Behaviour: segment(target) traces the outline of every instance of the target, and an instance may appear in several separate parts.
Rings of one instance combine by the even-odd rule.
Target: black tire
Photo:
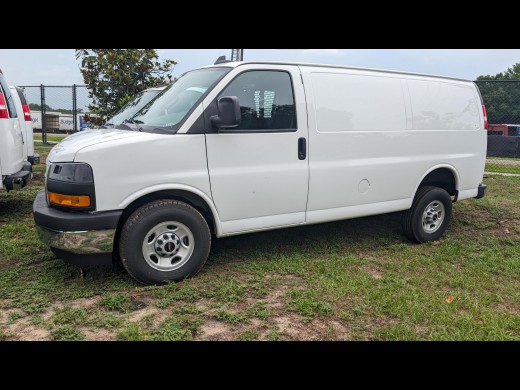
[[[151,202],[137,209],[127,220],[122,228],[119,243],[120,256],[123,266],[134,279],[143,284],[160,284],[170,281],[178,281],[196,274],[201,270],[208,257],[211,245],[211,235],[207,222],[199,212],[188,204],[178,201],[165,199]],[[160,224],[169,221],[175,221],[187,227],[193,236],[193,249],[190,256],[186,256],[187,260],[180,268],[173,270],[159,270],[152,267],[145,258],[143,254],[143,243],[149,231]]]
[[[424,186],[419,188],[416,194],[411,209],[402,213],[402,225],[404,233],[407,237],[416,242],[421,243],[428,241],[438,240],[443,235],[447,228],[451,219],[452,209],[452,201],[450,196],[447,191],[441,188],[430,186]],[[440,202],[444,208],[444,213],[442,221],[434,231],[430,232],[423,226],[423,216],[427,207],[433,202]],[[435,226],[433,221],[431,226]],[[434,214],[433,218],[437,217]]]

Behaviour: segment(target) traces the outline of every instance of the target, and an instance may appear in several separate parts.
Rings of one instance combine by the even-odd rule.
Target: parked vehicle
[[[111,128],[116,127],[132,117],[147,104],[166,88],[166,86],[162,86],[160,87],[150,88],[138,93],[133,99],[126,104],[111,118],[102,126],[106,128]]]
[[[451,219],[452,202],[484,196],[486,187],[482,182],[486,152],[486,114],[477,86],[471,81],[429,75],[325,65],[256,62],[232,62],[198,69],[185,74],[170,88],[118,129],[104,129],[71,136],[52,149],[48,157],[46,190],[39,193],[34,202],[34,218],[42,238],[60,258],[82,264],[107,262],[118,255],[128,272],[141,283],[176,281],[196,274],[205,263],[210,250],[212,234],[218,237],[402,211],[404,234],[416,242],[435,241],[443,235]]]
[[[24,160],[29,162],[32,165],[40,163],[40,156],[34,152],[34,145],[33,124],[30,110],[22,90],[20,87],[10,86],[9,87],[15,106],[23,139],[23,152]]]
[[[0,189],[5,189],[8,191],[26,186],[32,180],[32,167],[30,163],[24,163],[24,148],[22,131],[18,118],[15,101],[1,70],[0,71],[0,168],[1,184]]]

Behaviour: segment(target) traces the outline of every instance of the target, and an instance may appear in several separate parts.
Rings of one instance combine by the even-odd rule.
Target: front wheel
[[[411,208],[402,214],[402,225],[405,235],[412,240],[421,243],[439,239],[446,230],[451,219],[452,207],[452,201],[450,196],[447,191],[441,188],[430,186],[423,186],[418,189]]]
[[[119,242],[119,248],[122,262],[125,268],[133,278],[144,284],[158,284],[170,281],[178,281],[198,273],[207,260],[211,244],[211,235],[207,224],[204,218],[196,209],[185,203],[173,200],[158,200],[145,205],[134,212],[123,225]]]

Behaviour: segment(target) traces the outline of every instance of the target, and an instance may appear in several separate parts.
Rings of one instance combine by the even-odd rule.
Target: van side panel
[[[329,133],[334,132],[357,131],[383,131],[402,130],[406,128],[406,121],[405,106],[400,81],[396,78],[362,75],[357,75],[337,73],[322,73],[316,72],[311,75],[313,85],[316,121],[319,132]]]
[[[350,69],[341,70],[302,66],[301,70],[306,90],[309,116],[309,162],[310,168],[309,193],[306,223],[312,223],[331,218],[338,219],[403,210],[411,207],[415,192],[422,178],[435,167],[442,166],[452,170],[455,177],[460,177],[457,190],[471,190],[466,195],[477,188],[482,179],[486,152],[486,132],[481,129],[482,118],[478,109],[478,93],[471,82],[381,72]],[[461,92],[450,102],[438,102],[454,91]],[[432,123],[429,118],[438,118],[437,122]],[[337,213],[332,213],[330,209],[336,209]]]
[[[408,88],[411,98],[412,120],[412,129],[417,130],[452,130],[456,131],[465,130],[476,130],[480,129],[479,110],[481,110],[479,97],[475,95],[475,87],[471,84],[465,85],[445,82],[420,80],[407,80]]]

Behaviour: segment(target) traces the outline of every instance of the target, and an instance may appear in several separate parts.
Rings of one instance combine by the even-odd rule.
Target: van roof
[[[221,66],[236,67],[243,65],[254,64],[262,64],[285,65],[308,66],[317,67],[336,68],[343,69],[364,70],[369,71],[389,73],[429,77],[438,78],[461,81],[468,82],[472,82],[471,80],[460,78],[430,74],[413,72],[402,71],[372,68],[348,66],[331,64],[308,63],[302,62],[290,62],[268,61],[248,61],[232,62],[230,61],[204,67],[204,68]]]

